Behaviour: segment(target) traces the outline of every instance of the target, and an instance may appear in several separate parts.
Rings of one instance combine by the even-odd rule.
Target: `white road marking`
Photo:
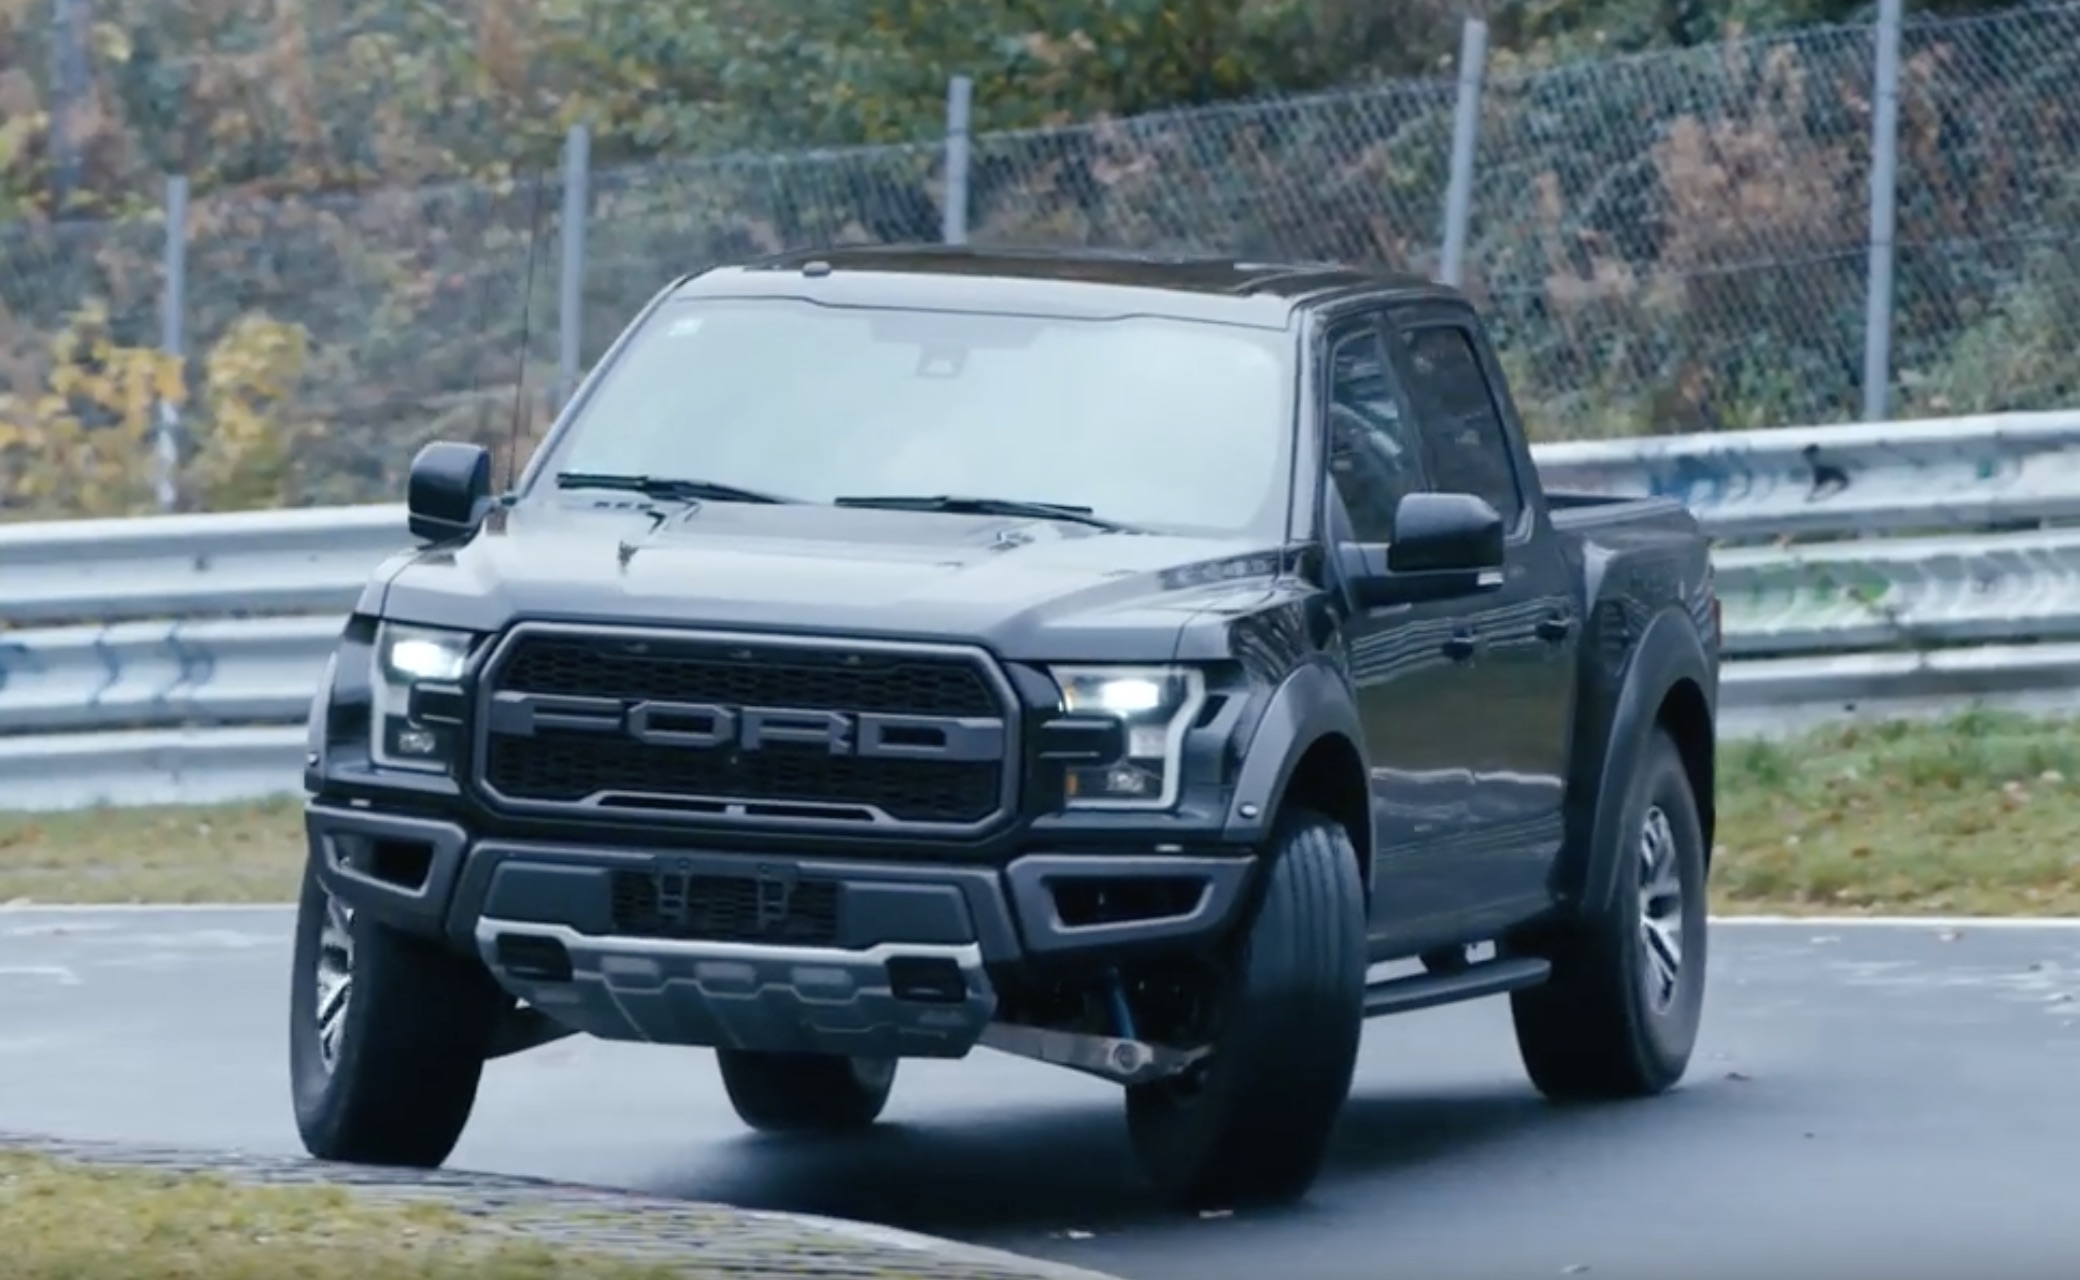
[[[2080,929],[2080,916],[2009,917],[1929,916],[1713,916],[1711,924],[1769,927],[1844,928],[1909,928],[1965,932],[1974,929]]]
[[[90,914],[249,912],[267,912],[293,909],[295,903],[185,903],[163,904],[141,903],[72,903],[9,902],[0,904],[0,917],[16,914],[25,915],[67,913]]]
[[[82,985],[82,980],[73,969],[61,965],[0,965],[0,978],[21,977],[47,979],[64,986]]]

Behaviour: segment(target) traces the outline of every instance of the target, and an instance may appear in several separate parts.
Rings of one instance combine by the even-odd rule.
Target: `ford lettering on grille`
[[[474,777],[489,801],[502,807],[552,814],[618,812],[697,822],[838,825],[968,833],[1005,817],[1015,809],[1017,696],[986,653],[952,646],[520,624],[498,645],[482,673]]]
[[[989,761],[1003,758],[1004,723],[996,718],[846,713],[814,709],[730,707],[714,704],[644,701],[502,692],[492,697],[492,732],[528,738],[545,729],[620,734],[650,746],[755,752],[785,745],[818,748],[834,755],[882,759]]]

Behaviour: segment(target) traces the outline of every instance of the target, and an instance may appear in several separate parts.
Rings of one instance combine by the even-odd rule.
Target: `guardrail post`
[[[969,193],[971,151],[972,79],[963,75],[956,75],[949,80],[947,99],[945,157],[945,192],[942,213],[942,238],[947,245],[965,245],[968,239]]]
[[[181,381],[185,385],[185,345],[184,341],[186,252],[189,217],[189,183],[184,174],[167,177],[165,200],[165,232],[161,302],[161,350],[181,366]],[[160,511],[174,511],[179,504],[180,406],[177,400],[163,398],[158,402],[154,436],[156,500]]]
[[[584,272],[587,222],[589,217],[589,128],[579,123],[568,130],[563,154],[563,201],[561,227],[561,265],[559,299],[559,371],[552,412],[560,411],[574,394],[581,375]]]
[[[1875,35],[1875,53],[1867,287],[1861,421],[1880,422],[1888,420],[1893,313],[1898,169],[1897,138],[1903,11],[1903,0],[1880,0]]]
[[[1487,27],[1481,19],[1468,17],[1464,22],[1458,62],[1457,90],[1448,187],[1438,276],[1444,283],[1457,287],[1463,282],[1465,252],[1470,232],[1470,219],[1487,46]]]

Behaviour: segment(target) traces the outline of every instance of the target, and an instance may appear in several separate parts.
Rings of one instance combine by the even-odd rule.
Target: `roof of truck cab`
[[[1008,312],[1086,317],[1153,315],[1272,328],[1286,328],[1295,312],[1311,304],[1354,294],[1457,298],[1449,288],[1414,275],[1341,265],[1088,250],[979,248],[933,245],[836,247],[796,252],[703,271],[680,282],[674,296],[682,298],[795,298],[837,305]]]

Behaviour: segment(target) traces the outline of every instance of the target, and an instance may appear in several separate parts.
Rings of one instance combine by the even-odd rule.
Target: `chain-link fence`
[[[183,279],[166,280],[163,222],[0,228],[0,510],[128,510],[150,505],[149,465],[115,465],[162,421],[147,403],[161,391],[182,394],[182,505],[200,507],[388,499],[415,448],[436,435],[504,443],[542,426],[567,325],[589,361],[665,279],[714,261],[827,243],[937,240],[946,221],[946,146],[921,145],[664,163],[582,173],[583,261],[565,261],[561,177],[264,203],[197,198],[189,211]],[[1535,433],[1545,439],[1843,421],[1858,416],[1866,351],[1875,29],[1855,26],[1489,78],[1481,90],[1466,281],[1493,323]],[[2045,408],[2080,402],[2080,4],[2061,4],[1982,18],[1907,22],[1901,45],[1889,403],[1892,416]],[[1457,88],[1442,79],[973,138],[960,221],[975,244],[1084,245],[1378,263],[1434,274],[1444,227]],[[178,359],[117,376],[118,355],[161,347],[170,295],[185,338]]]

